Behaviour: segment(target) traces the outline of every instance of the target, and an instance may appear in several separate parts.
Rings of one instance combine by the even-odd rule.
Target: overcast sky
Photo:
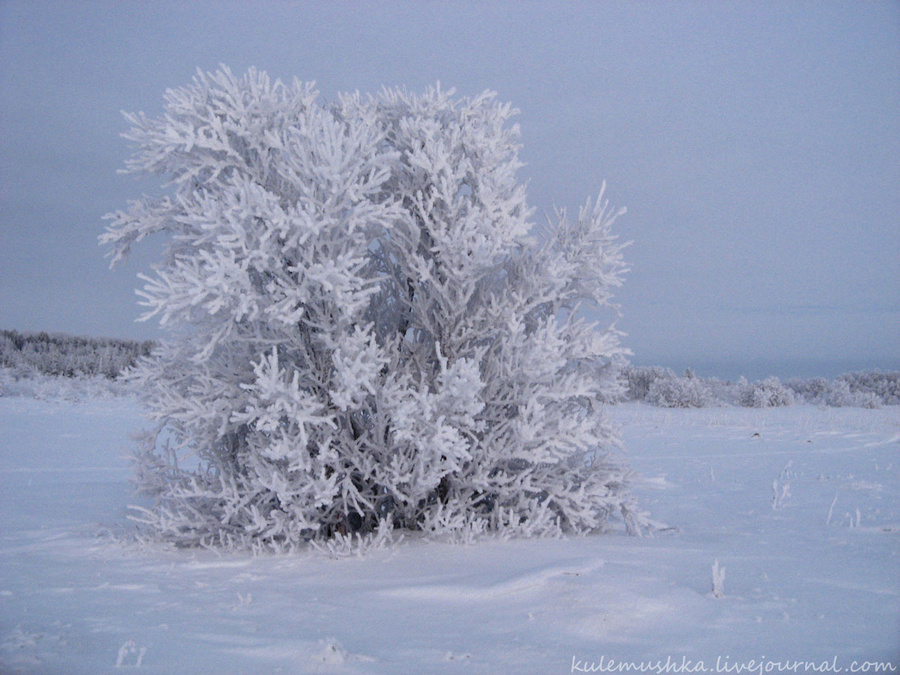
[[[189,83],[197,67],[211,71],[224,62],[237,74],[253,65],[283,79],[315,80],[324,99],[343,91],[374,91],[385,85],[420,90],[436,81],[469,96],[490,88],[521,110],[523,177],[538,215],[558,206],[574,211],[607,180],[609,200],[629,210],[618,226],[632,269],[619,295],[623,316],[619,323],[636,363],[694,367],[709,374],[830,374],[848,367],[900,368],[900,2],[843,2],[459,2],[15,2],[0,0],[0,328],[142,338],[161,335],[154,323],[137,323],[136,276],[159,257],[159,242],[141,247],[127,264],[111,272],[96,241],[104,226],[101,217],[153,187],[117,173],[129,153],[121,110],[160,114],[164,89]]]

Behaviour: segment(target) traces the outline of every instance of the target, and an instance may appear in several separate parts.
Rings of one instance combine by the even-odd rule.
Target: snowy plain
[[[96,674],[138,670],[142,673],[510,673],[635,672],[778,672],[900,672],[900,409],[823,408],[807,405],[762,409],[723,407],[676,411],[634,402],[612,407],[609,414],[621,425],[631,466],[641,477],[635,491],[644,509],[672,528],[641,539],[619,533],[562,540],[495,540],[463,545],[407,538],[396,547],[338,560],[314,550],[288,555],[221,554],[128,543],[120,534],[128,527],[130,436],[145,425],[138,405],[129,397],[47,393],[44,401],[26,396],[0,396],[0,669],[1,673]],[[725,576],[714,594],[712,567],[717,561]]]

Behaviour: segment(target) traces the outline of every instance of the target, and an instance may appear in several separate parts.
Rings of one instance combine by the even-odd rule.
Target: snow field
[[[803,405],[788,408],[669,410],[634,403],[613,407],[610,414],[622,426],[630,464],[643,477],[636,489],[642,507],[673,529],[640,539],[618,534],[561,540],[494,540],[466,546],[407,538],[396,547],[336,561],[318,552],[257,556],[136,545],[121,539],[129,493],[128,436],[144,426],[137,405],[125,398],[60,402],[4,397],[0,407],[0,672],[96,674],[138,670],[142,673],[564,673],[611,660],[635,664],[687,659],[713,673],[718,664],[745,664],[751,659],[829,661],[848,672],[851,662],[889,662],[900,671],[900,418],[897,407],[824,409]],[[713,565],[717,560],[721,574],[718,599],[713,592]]]

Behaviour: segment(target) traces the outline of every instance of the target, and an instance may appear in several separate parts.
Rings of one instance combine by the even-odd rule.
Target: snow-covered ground
[[[645,477],[637,493],[651,515],[676,529],[640,539],[617,534],[565,540],[490,541],[468,546],[407,539],[394,549],[373,551],[363,558],[332,559],[318,552],[259,556],[140,547],[103,534],[123,528],[129,495],[128,436],[143,426],[137,405],[126,398],[90,398],[77,402],[0,396],[0,672],[97,674],[137,668],[146,673],[511,673],[634,672],[763,672],[778,665],[789,672],[841,671],[891,662],[882,672],[900,672],[900,410],[795,406],[777,409],[718,408],[673,411],[635,403],[614,407],[611,413],[623,427],[632,466]],[[712,592],[712,567],[716,560],[725,573],[718,597]]]

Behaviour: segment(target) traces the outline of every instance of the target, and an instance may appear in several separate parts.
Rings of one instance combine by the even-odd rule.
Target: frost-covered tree
[[[760,408],[790,406],[795,402],[791,390],[783,385],[777,377],[769,377],[764,380],[743,385],[740,393],[741,397],[740,401],[742,406]]]
[[[621,375],[624,381],[626,390],[625,395],[630,401],[644,401],[648,399],[651,385],[657,380],[664,379],[673,379],[677,377],[671,369],[657,366],[639,366],[628,364],[622,368]]]
[[[888,405],[900,405],[900,371],[886,372],[875,370],[849,373],[840,376],[835,384],[846,383],[853,394],[858,396],[859,404],[868,407],[876,406],[881,404]]]
[[[128,171],[168,177],[171,195],[131,203],[113,215],[103,240],[116,263],[142,238],[160,231],[168,236],[168,252],[140,293],[151,317],[156,315],[171,335],[130,374],[142,388],[157,431],[137,455],[139,483],[157,499],[139,518],[156,534],[182,545],[216,545],[284,549],[312,539],[398,528],[438,533],[498,531],[532,535],[603,530],[611,516],[622,516],[630,531],[643,525],[627,493],[628,469],[615,454],[619,439],[602,406],[621,394],[615,364],[622,352],[616,331],[585,320],[585,310],[609,307],[623,270],[621,247],[609,230],[617,215],[601,197],[539,234],[532,225],[524,187],[518,180],[518,129],[508,121],[514,111],[490,93],[461,99],[437,86],[420,95],[389,89],[376,96],[345,95],[324,106],[308,83],[284,84],[254,70],[239,78],[225,70],[196,76],[191,86],[167,91],[164,117],[126,116],[133,127],[125,136],[137,146]]]
[[[680,408],[701,408],[713,405],[714,399],[710,388],[704,380],[697,378],[693,375],[689,377],[658,378],[652,381],[648,389],[646,400],[661,407]]]

